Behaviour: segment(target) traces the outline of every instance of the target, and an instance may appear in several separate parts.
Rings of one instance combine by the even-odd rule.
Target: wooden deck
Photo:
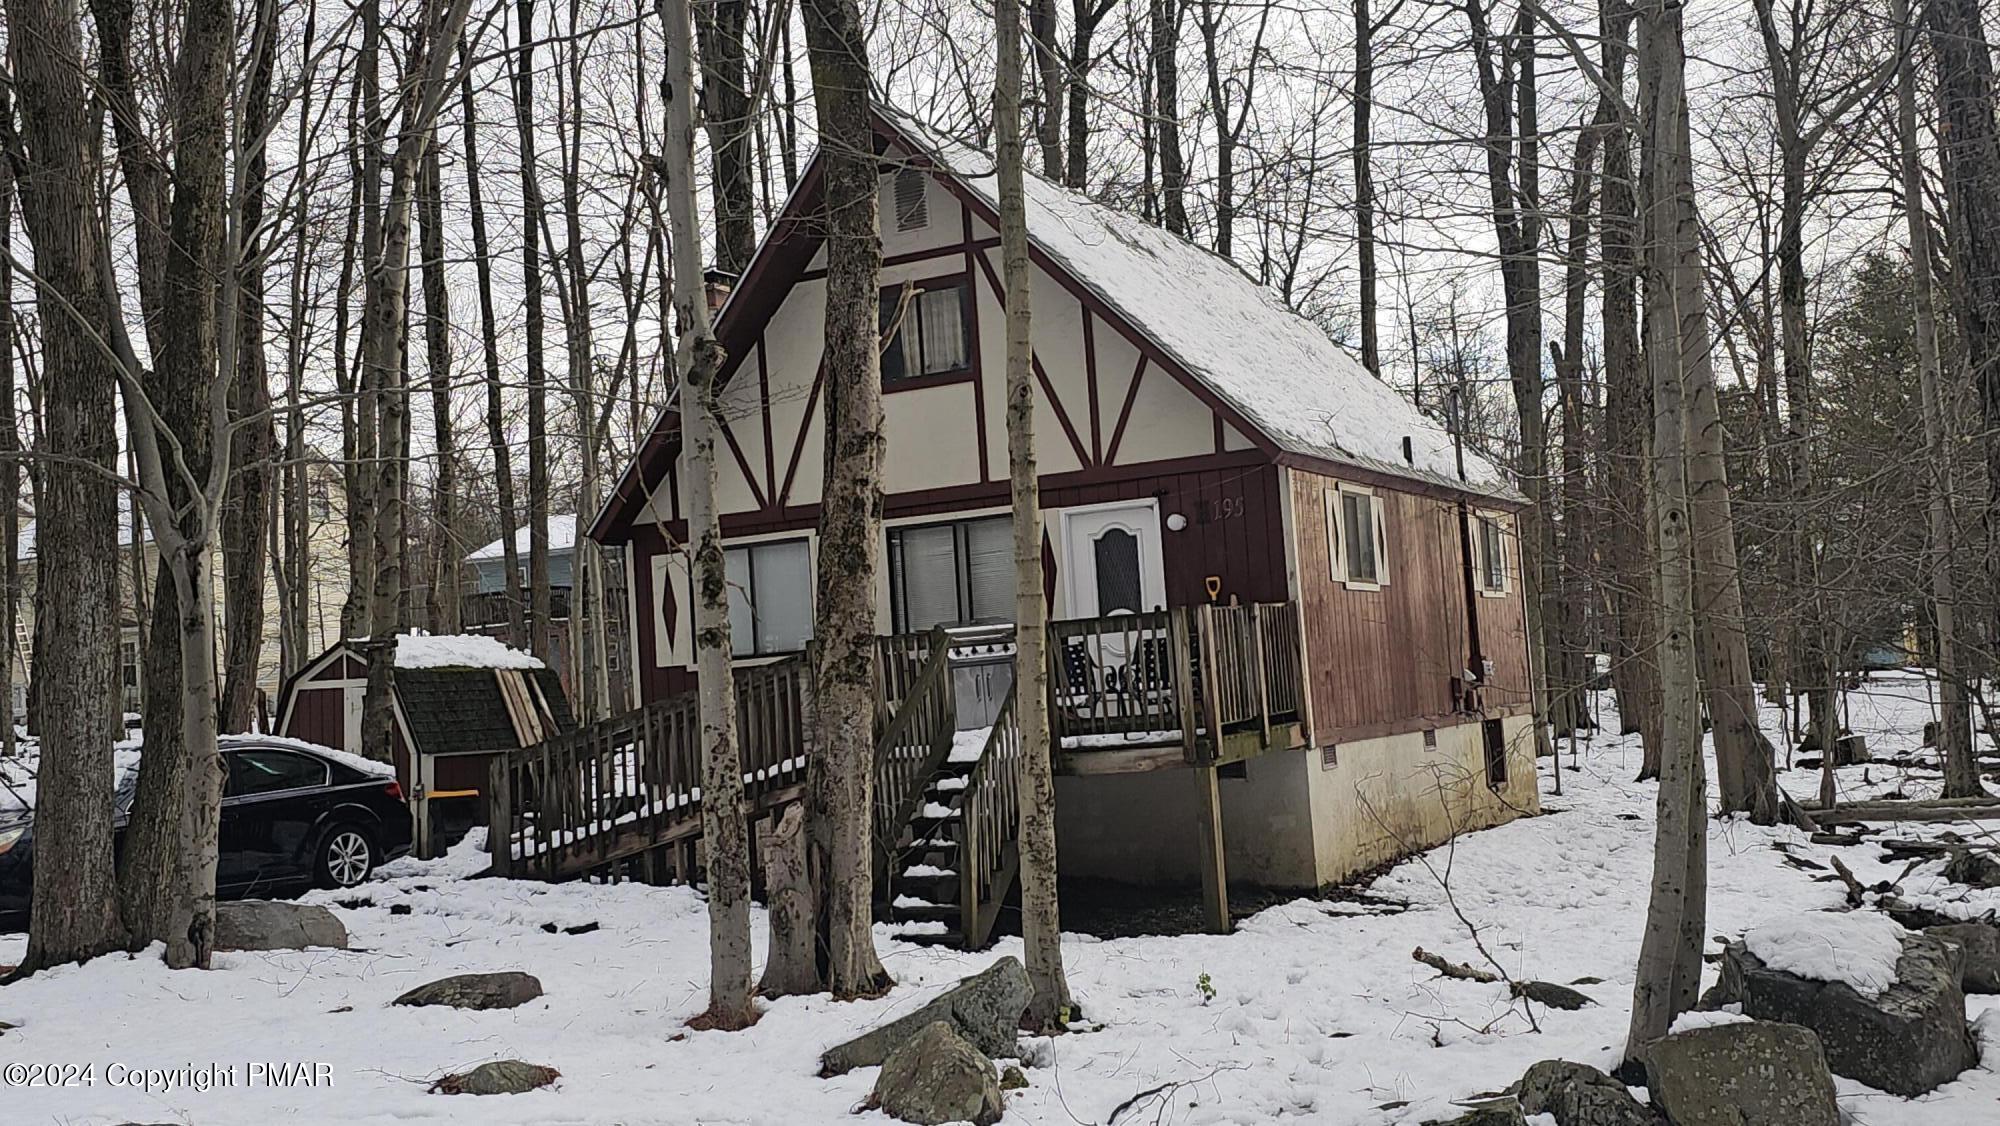
[[[1213,805],[1215,769],[1265,752],[1303,746],[1310,729],[1297,608],[1292,603],[1196,607],[1049,624],[1049,709],[1060,774],[1108,774],[1192,768]],[[1011,629],[981,627],[879,638],[875,786],[876,885],[884,918],[924,928],[922,939],[976,948],[988,942],[1018,875],[1019,800],[1026,778],[1011,688],[981,737],[960,730],[959,672],[1006,662],[1012,654]],[[586,877],[684,881],[695,878],[701,807],[699,719],[694,694],[688,692],[496,759],[490,772],[489,833],[495,874],[552,881]],[[735,670],[746,815],[753,823],[802,798],[811,757],[810,678],[803,657]],[[1203,818],[1204,872],[1221,925],[1226,926],[1218,811]]]

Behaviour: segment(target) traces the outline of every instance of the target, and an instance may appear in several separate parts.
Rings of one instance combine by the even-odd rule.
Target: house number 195
[[[1244,515],[1244,501],[1239,495],[1212,499],[1209,504],[1211,521],[1217,521]]]

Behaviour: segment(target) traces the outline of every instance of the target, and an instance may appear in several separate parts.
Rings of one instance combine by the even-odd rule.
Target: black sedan
[[[343,888],[361,884],[379,863],[410,851],[413,825],[401,788],[387,767],[311,744],[256,736],[224,737],[221,748],[226,775],[219,833],[217,891],[223,898],[265,897],[314,887]],[[31,897],[34,837],[32,812],[0,813],[0,925],[25,920]],[[115,826],[121,840],[135,793],[138,769],[119,780]]]

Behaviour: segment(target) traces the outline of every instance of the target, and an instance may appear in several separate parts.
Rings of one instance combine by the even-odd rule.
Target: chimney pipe
[[[704,290],[710,315],[717,313],[731,293],[738,279],[737,275],[711,266],[703,272]]]

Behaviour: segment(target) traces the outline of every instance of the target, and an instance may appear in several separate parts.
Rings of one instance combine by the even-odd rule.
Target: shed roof
[[[515,730],[493,668],[397,668],[396,693],[411,737],[424,754],[480,753],[516,749],[524,744]],[[521,675],[536,682],[558,732],[572,731],[577,726],[560,682],[552,669],[521,670]]]

